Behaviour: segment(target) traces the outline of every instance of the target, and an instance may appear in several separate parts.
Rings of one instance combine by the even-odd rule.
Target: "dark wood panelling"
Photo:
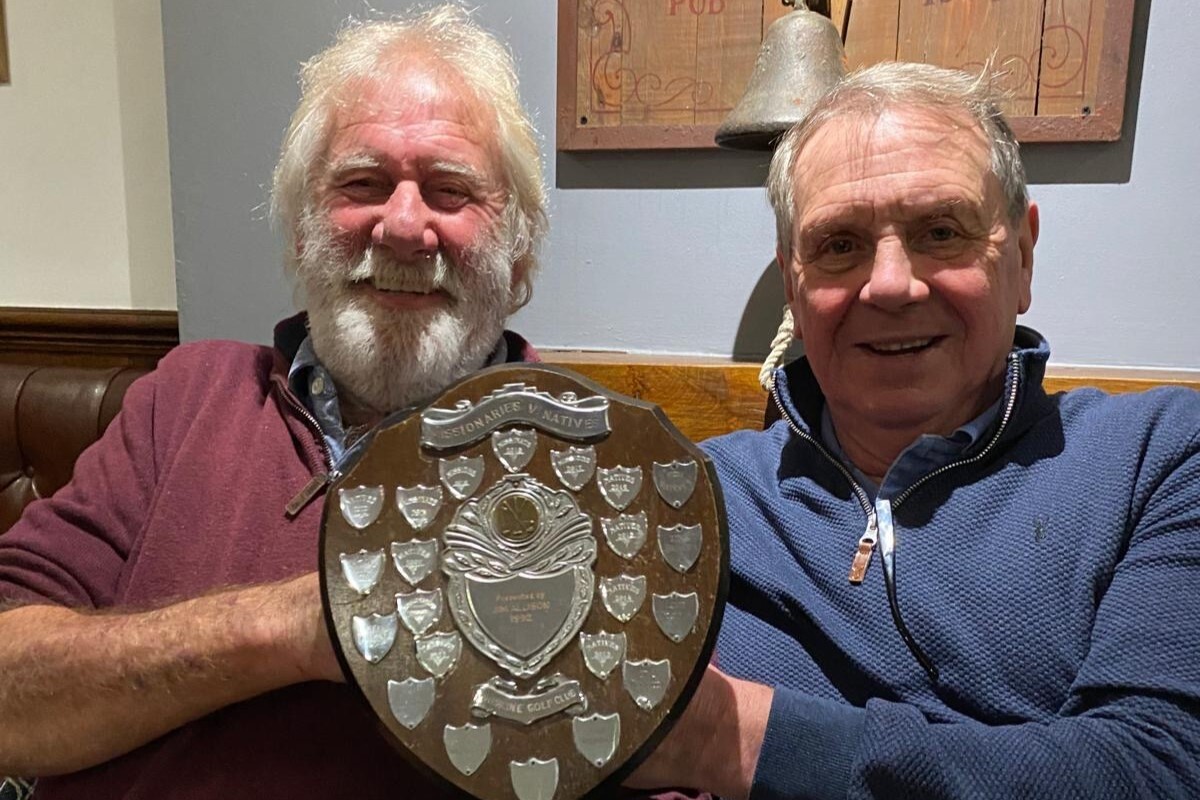
[[[103,367],[124,366],[153,367],[162,356],[179,342],[177,311],[66,309],[0,307],[0,363],[63,366]]]

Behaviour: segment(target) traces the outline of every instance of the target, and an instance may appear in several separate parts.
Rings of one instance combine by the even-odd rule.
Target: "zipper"
[[[778,381],[772,382],[771,393],[777,408],[793,433],[811,444],[842,473],[856,495],[867,516],[867,529],[860,538],[850,567],[849,579],[852,584],[862,584],[872,553],[878,542],[884,573],[884,582],[893,621],[905,644],[934,684],[938,683],[938,668],[920,647],[905,624],[900,613],[896,590],[894,561],[895,539],[893,511],[925,483],[955,468],[981,461],[994,449],[1011,420],[1024,371],[1017,353],[1009,353],[1006,381],[1009,387],[1001,419],[988,443],[976,455],[951,462],[921,477],[890,501],[882,498],[872,505],[867,494],[840,461],[810,434],[800,429],[784,406],[778,392]]]
[[[794,434],[816,448],[844,477],[854,492],[867,518],[866,528],[859,540],[856,552],[850,568],[849,581],[854,585],[862,584],[878,537],[877,515],[868,495],[843,464],[830,453],[821,442],[798,426],[784,407],[778,392],[778,381],[774,381],[771,388],[772,397],[780,414]]]
[[[285,506],[285,515],[291,520],[330,484],[342,476],[335,467],[321,427],[315,416],[294,397],[291,392],[277,383],[276,386],[285,402],[305,423],[318,437],[318,447],[321,459],[326,468],[325,472],[314,474]]]

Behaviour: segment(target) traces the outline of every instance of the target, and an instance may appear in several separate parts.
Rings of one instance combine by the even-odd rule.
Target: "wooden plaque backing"
[[[767,27],[791,9],[772,0],[559,0],[557,147],[564,151],[714,147],[716,127],[741,96]],[[1021,142],[1112,141],[1121,138],[1134,0],[852,0],[832,0],[832,19],[845,34],[848,65],[853,68],[889,60],[906,60],[977,71],[990,61],[1011,96],[1006,109]]]

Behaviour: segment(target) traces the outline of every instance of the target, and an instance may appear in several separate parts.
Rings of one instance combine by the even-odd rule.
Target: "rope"
[[[785,352],[793,340],[794,330],[794,323],[790,308],[785,304],[783,311],[783,318],[772,342],[770,351],[763,364],[759,374],[759,382],[763,389],[769,392],[773,389],[774,379],[774,372],[782,360]]]

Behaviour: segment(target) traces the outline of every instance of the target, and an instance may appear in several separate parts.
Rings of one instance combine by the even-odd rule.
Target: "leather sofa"
[[[147,372],[145,368],[123,367],[99,368],[0,364],[0,533],[6,531],[20,516],[25,506],[35,499],[51,495],[70,479],[75,461],[81,452],[98,438],[119,410],[124,393],[134,380]]]

